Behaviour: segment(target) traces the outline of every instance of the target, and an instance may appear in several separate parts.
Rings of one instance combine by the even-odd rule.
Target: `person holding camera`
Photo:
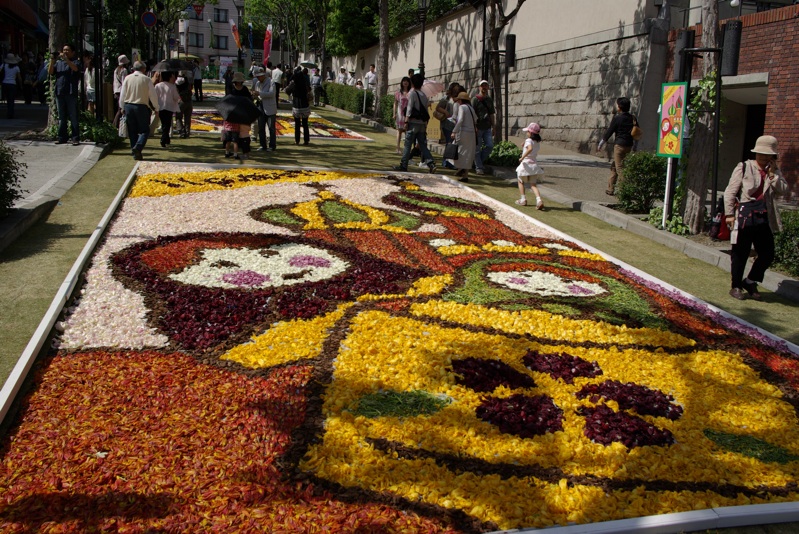
[[[731,264],[731,285],[730,296],[741,301],[749,298],[761,300],[757,285],[763,281],[765,272],[773,261],[775,252],[774,233],[782,231],[782,225],[775,199],[787,191],[788,185],[777,166],[777,140],[774,136],[765,135],[758,138],[752,151],[755,155],[755,160],[747,160],[735,166],[724,194],[725,222],[731,229],[730,241],[732,245]],[[757,256],[746,278],[742,277],[753,245]]]
[[[76,57],[75,48],[72,44],[64,44],[60,53],[54,50],[49,66],[49,75],[55,75],[55,91],[59,121],[58,139],[55,144],[64,144],[68,142],[68,121],[71,126],[71,143],[75,146],[80,145],[80,139],[78,107],[79,83],[82,78],[81,68],[75,61]]]

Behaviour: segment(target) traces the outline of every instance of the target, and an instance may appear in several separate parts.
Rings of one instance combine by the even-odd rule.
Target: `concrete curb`
[[[83,177],[98,161],[112,151],[111,145],[85,145],[80,154],[67,165],[44,186],[13,208],[8,216],[0,222],[0,252],[7,247],[37,222],[46,216],[58,203],[61,197]]]

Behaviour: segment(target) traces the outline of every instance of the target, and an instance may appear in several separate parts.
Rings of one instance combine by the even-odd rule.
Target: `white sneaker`
[[[538,199],[536,205],[536,209],[539,210],[543,210],[544,208],[544,204],[542,200],[540,199]]]
[[[527,204],[526,198],[521,198],[517,200],[514,202],[518,205],[522,206],[526,206]]]
[[[475,171],[477,175],[485,175],[485,171],[482,169],[476,169],[476,171]]]

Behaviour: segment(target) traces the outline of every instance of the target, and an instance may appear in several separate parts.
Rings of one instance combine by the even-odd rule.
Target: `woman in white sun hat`
[[[764,275],[774,258],[774,233],[782,231],[782,225],[776,203],[776,198],[787,191],[788,186],[777,165],[777,140],[774,136],[765,135],[758,138],[752,151],[756,155],[754,160],[748,160],[736,165],[724,194],[724,201],[727,225],[731,228],[732,253],[731,258],[731,286],[730,295],[739,300],[749,299],[762,300],[756,284],[763,281]],[[742,277],[753,245],[757,256],[746,278]]]

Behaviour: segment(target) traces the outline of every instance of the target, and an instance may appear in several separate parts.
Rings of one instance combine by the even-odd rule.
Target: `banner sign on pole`
[[[229,20],[231,31],[237,46],[237,49],[241,49],[241,43],[239,30],[237,24],[231,19]]]
[[[262,63],[265,68],[267,65],[271,51],[272,39],[272,26],[270,23],[265,30],[263,49],[263,58]]]
[[[659,132],[657,150],[657,155],[672,158],[681,158],[683,148],[683,132],[687,118],[685,114],[688,91],[688,82],[671,82],[662,84],[662,88],[659,123],[660,127]]]

